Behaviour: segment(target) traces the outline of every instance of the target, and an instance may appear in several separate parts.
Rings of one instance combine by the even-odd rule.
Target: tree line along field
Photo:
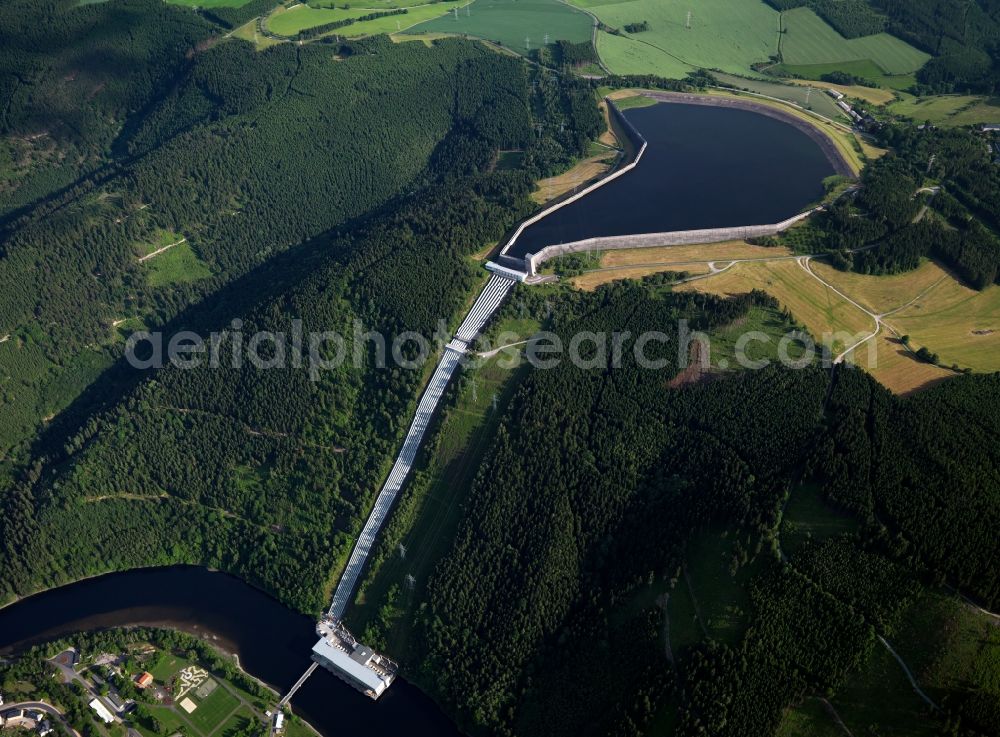
[[[602,60],[613,72],[623,74],[651,73],[677,78],[698,66],[742,75],[759,76],[752,68],[780,55],[785,63],[780,67],[792,74],[813,77],[848,65],[867,64],[867,76],[908,75],[920,68],[931,57],[888,33],[849,39],[844,37],[810,9],[802,8],[780,13],[761,0],[706,0],[695,5],[678,0],[571,0],[575,4],[591,12],[606,26],[619,30],[617,34],[599,31],[597,44]],[[642,21],[648,24],[649,29],[629,34],[623,27]],[[823,66],[823,70],[809,68]]]
[[[168,3],[183,6],[199,8],[218,8],[222,7],[235,8],[241,7],[247,4],[251,0],[166,0]],[[96,0],[99,2],[106,0]],[[275,0],[276,4],[279,1]]]
[[[360,5],[347,7],[313,3],[279,8],[269,15],[265,22],[266,29],[274,34],[291,37],[302,31],[334,22],[359,18],[394,9],[377,0],[364,0]],[[343,36],[354,37],[380,33],[388,33],[409,27],[467,4],[468,0],[447,0],[430,4],[411,4],[405,0],[396,7],[407,8],[407,13],[362,21],[338,28],[334,32]]]
[[[592,37],[593,21],[589,15],[557,0],[476,0],[456,13],[445,15],[412,27],[409,32],[414,34],[431,33],[452,33],[476,37],[498,42],[505,47],[523,53],[542,46],[547,40],[551,44],[560,39],[577,43],[589,41]]]
[[[784,63],[791,67],[823,64],[827,65],[870,60],[886,75],[903,75],[915,72],[930,59],[930,55],[887,33],[848,39],[841,35],[809,8],[798,8],[782,14],[781,56]]]

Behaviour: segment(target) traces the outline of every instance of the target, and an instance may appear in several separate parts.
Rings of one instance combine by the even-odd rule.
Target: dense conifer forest
[[[302,330],[352,332],[355,323],[390,336],[412,329],[430,337],[441,319],[448,321],[478,282],[467,254],[496,239],[528,209],[533,180],[566,167],[601,130],[590,88],[466,42],[396,44],[377,38],[348,45],[283,46],[257,54],[246,43],[218,43],[181,57],[180,66],[140,112],[128,116],[112,147],[109,175],[85,180],[17,218],[8,229],[0,269],[3,330],[21,347],[35,344],[58,366],[96,342],[107,342],[113,361],[124,345],[111,326],[116,316],[136,316],[138,326],[225,331],[249,335],[258,329],[289,332],[292,320],[302,320]],[[304,611],[320,609],[331,576],[372,500],[422,381],[421,372],[375,369],[373,345],[359,365],[316,377],[301,369],[224,371],[164,369],[151,377],[135,373],[119,358],[29,447],[33,460],[13,469],[3,491],[4,598],[104,570],[182,561],[215,565],[239,573]],[[157,227],[183,234],[212,274],[208,279],[161,292],[147,285],[136,247]],[[524,149],[523,166],[516,171],[493,169],[498,149]],[[14,381],[20,379],[17,352],[5,369]]]
[[[520,386],[470,493],[465,519],[451,551],[439,564],[414,624],[427,648],[414,665],[471,729],[518,735],[645,734],[651,719],[672,713],[677,735],[773,735],[786,706],[842,686],[902,624],[901,615],[923,588],[950,584],[992,607],[998,603],[997,550],[991,535],[1000,514],[996,453],[998,376],[960,378],[907,400],[894,397],[862,372],[851,368],[753,371],[686,388],[665,388],[676,368],[649,372],[629,362],[619,369],[575,368],[531,372]],[[709,333],[769,301],[755,294],[729,301],[652,293],[642,286],[619,284],[553,303],[552,327],[567,338],[578,331],[640,331],[674,325],[682,316]],[[663,613],[650,591],[683,597],[693,542],[712,530],[725,532],[729,571],[748,596],[733,637],[709,636],[664,656]],[[790,497],[812,487],[857,530],[784,548],[782,517]],[[955,696],[948,718],[925,714],[955,735],[987,735],[992,727],[964,696]],[[657,356],[676,366],[677,342]],[[669,629],[691,627],[670,608]]]
[[[1000,226],[1000,176],[980,136],[971,130],[926,128],[901,125],[886,125],[876,135],[891,153],[868,164],[862,173],[858,192],[853,196],[843,197],[810,222],[807,238],[800,244],[807,252],[829,251],[837,267],[870,274],[893,274],[916,269],[922,258],[933,257],[952,268],[965,283],[980,290],[1000,280],[1000,241],[995,234]],[[923,185],[928,177],[939,183],[929,188]]]

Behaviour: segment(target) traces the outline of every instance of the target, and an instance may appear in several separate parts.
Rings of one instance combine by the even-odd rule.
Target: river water
[[[652,106],[625,110],[624,115],[648,141],[648,147],[636,169],[528,227],[506,254],[519,258],[548,246],[596,237],[776,223],[794,215],[824,195],[823,180],[836,172],[822,149],[808,134],[788,123],[749,110],[673,103],[660,103]]]
[[[310,650],[317,640],[312,619],[291,610],[274,599],[234,577],[197,567],[182,566],[165,568],[142,569],[85,580],[27,598],[0,610],[0,656],[74,632],[130,625],[164,626],[211,637],[221,649],[238,654],[242,668],[284,694],[310,664]],[[400,734],[409,736],[457,737],[461,733],[433,701],[414,686],[400,679],[375,703],[319,667],[292,700],[292,709],[327,737],[345,737]]]

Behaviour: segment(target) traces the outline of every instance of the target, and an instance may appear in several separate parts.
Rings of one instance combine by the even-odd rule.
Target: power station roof
[[[344,651],[332,645],[324,638],[319,640],[313,648],[314,653],[332,666],[343,672],[353,680],[377,693],[385,689],[387,684],[376,672],[357,661]]]

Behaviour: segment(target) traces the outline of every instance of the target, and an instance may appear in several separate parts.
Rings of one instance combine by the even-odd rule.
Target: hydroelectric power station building
[[[312,659],[342,680],[373,699],[377,699],[394,681],[398,665],[385,656],[358,642],[340,622],[329,618],[324,618],[317,624],[317,633],[321,637],[312,650]]]

